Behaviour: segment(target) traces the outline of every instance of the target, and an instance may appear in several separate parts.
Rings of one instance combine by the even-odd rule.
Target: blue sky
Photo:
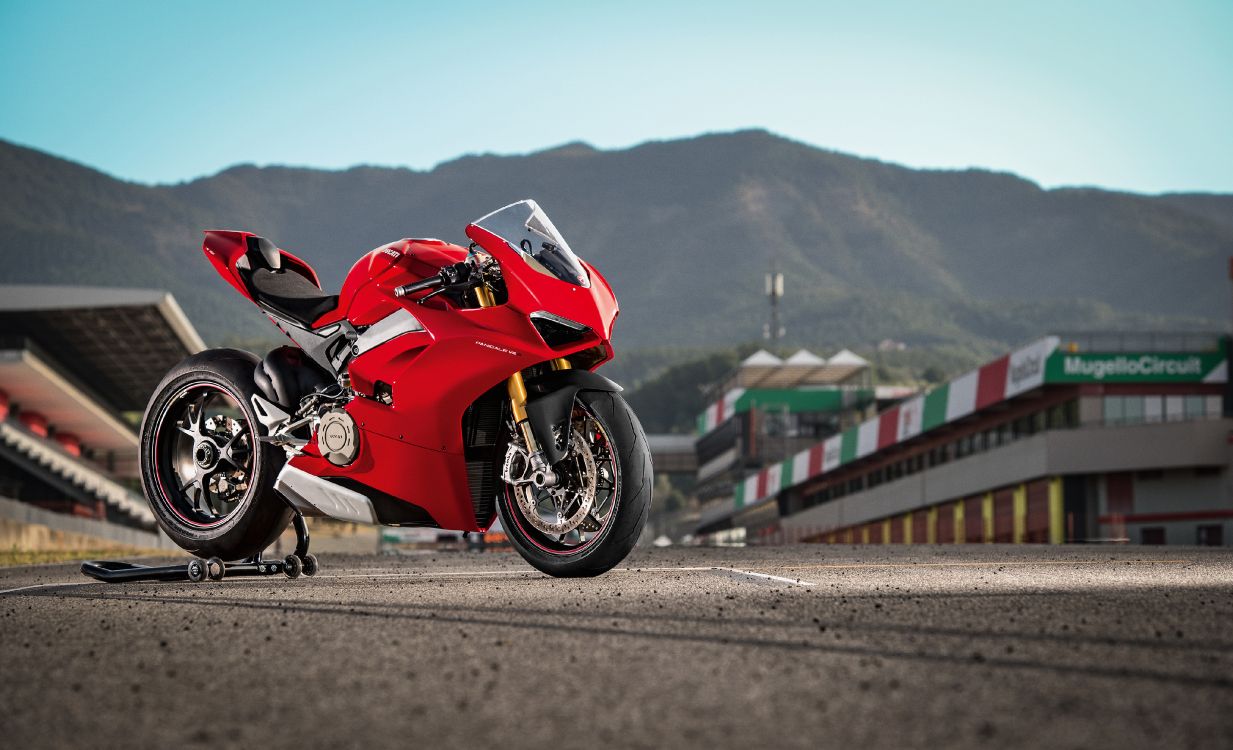
[[[579,139],[603,148],[757,126],[820,146],[920,167],[980,166],[1019,173],[1048,186],[1086,184],[1139,191],[1202,190],[1233,192],[1233,2],[813,2],[535,2],[476,3],[458,2],[89,2],[0,0],[0,136],[143,182],[176,182],[244,162],[340,167],[364,163],[426,168],[468,152],[521,153]]]

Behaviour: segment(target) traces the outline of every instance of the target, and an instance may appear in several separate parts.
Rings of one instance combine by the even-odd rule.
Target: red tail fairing
[[[220,275],[249,300],[255,300],[244,274],[259,266],[252,261],[260,256],[261,250],[256,247],[255,240],[265,240],[250,232],[229,230],[206,230],[203,251]],[[308,264],[286,250],[275,248],[284,268],[299,274],[320,289],[320,282],[316,273]],[[242,259],[248,260],[247,265]]]

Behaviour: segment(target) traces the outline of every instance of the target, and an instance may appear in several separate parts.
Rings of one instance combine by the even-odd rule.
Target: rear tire
[[[506,484],[496,501],[502,525],[512,545],[527,562],[546,574],[558,577],[583,577],[596,576],[608,571],[624,560],[640,538],[648,517],[652,499],[653,469],[645,433],[633,411],[618,393],[581,390],[576,397],[580,404],[600,425],[611,444],[614,469],[619,478],[612,514],[595,538],[573,552],[563,549],[551,550],[537,531],[527,523],[514,497],[513,488]]]
[[[255,556],[271,544],[288,525],[293,512],[272,487],[286,457],[282,449],[256,439],[265,432],[249,400],[257,390],[252,376],[259,359],[250,353],[229,349],[207,350],[186,359],[170,371],[156,390],[144,415],[141,431],[140,456],[143,490],[160,526],[175,543],[197,557],[237,560]],[[183,412],[185,402],[199,393],[225,404],[234,415],[231,424],[240,423],[237,433],[245,435],[247,488],[225,512],[218,510],[188,487],[181,489],[182,473],[198,471],[182,453],[184,441],[193,441],[176,433],[186,433],[175,414]],[[197,454],[204,463],[227,469],[217,455],[222,439],[218,439]],[[197,409],[198,416],[206,409],[204,402]],[[194,414],[189,404],[187,414]]]

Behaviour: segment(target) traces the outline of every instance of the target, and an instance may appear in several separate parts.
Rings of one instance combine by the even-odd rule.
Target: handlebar
[[[440,273],[417,282],[397,287],[394,291],[395,296],[400,298],[416,292],[438,287],[443,285],[445,282]]]
[[[397,287],[394,291],[395,297],[403,297],[416,292],[441,287],[469,287],[477,282],[482,283],[482,279],[479,272],[467,261],[456,263],[442,267],[436,275],[408,285]]]

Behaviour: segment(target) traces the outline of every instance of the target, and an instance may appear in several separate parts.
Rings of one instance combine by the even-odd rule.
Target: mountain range
[[[436,237],[465,244],[465,223],[517,198],[535,197],[579,254],[607,275],[622,305],[616,336],[618,348],[711,347],[759,339],[768,314],[763,277],[773,263],[787,278],[782,310],[787,343],[827,350],[868,347],[885,338],[915,347],[955,347],[990,352],[1053,329],[1223,328],[1230,304],[1225,258],[1233,253],[1233,194],[1144,195],[1089,188],[1044,189],[1016,175],[980,170],[918,170],[821,149],[761,131],[739,131],[603,151],[578,143],[520,156],[468,155],[426,171],[366,166],[339,171],[243,164],[188,183],[152,186],[128,182],[44,153],[0,140],[0,283],[76,283],[170,289],[211,343],[263,336],[273,328],[213,272],[200,252],[202,229],[243,227],[267,237],[313,264],[327,288],[337,289],[349,266],[365,251],[400,237]]]

